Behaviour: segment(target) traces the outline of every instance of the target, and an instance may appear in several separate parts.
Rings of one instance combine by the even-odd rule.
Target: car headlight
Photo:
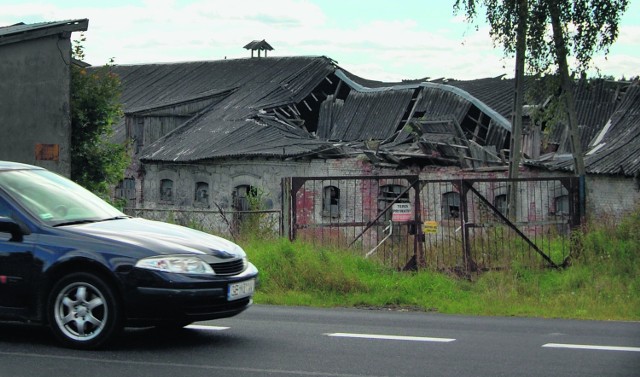
[[[200,258],[193,256],[159,256],[140,259],[135,266],[139,268],[163,271],[175,273],[196,274],[207,274],[214,275],[215,273],[209,265]]]

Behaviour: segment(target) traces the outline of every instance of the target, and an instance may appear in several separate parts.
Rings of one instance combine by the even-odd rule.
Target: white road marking
[[[609,346],[587,345],[571,344],[567,344],[549,343],[542,346],[544,348],[559,348],[572,349],[595,350],[617,351],[636,352],[640,352],[640,347],[629,347]]]
[[[457,339],[445,338],[422,337],[410,336],[382,335],[368,334],[342,333],[327,333],[326,336],[334,337],[357,338],[367,339],[396,340],[406,341],[429,342],[452,342]]]
[[[187,325],[189,326],[185,326],[185,328],[190,329],[201,330],[216,331],[220,331],[229,329],[230,327],[209,326],[203,325]]]

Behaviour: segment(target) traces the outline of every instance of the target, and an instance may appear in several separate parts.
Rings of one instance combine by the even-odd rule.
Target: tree
[[[522,131],[522,113],[524,101],[524,86],[528,25],[528,0],[517,0],[500,2],[496,0],[484,0],[483,4],[487,7],[487,19],[491,27],[490,33],[495,42],[499,42],[504,46],[506,56],[515,53],[516,57],[515,72],[515,95],[511,121],[512,125],[509,166],[509,179],[517,179],[521,157]],[[517,187],[514,183],[509,188],[509,199],[508,212],[510,217],[515,220],[517,216],[516,208],[517,198]],[[476,16],[476,0],[467,0],[464,4],[467,10],[467,15],[472,18]],[[462,0],[457,0],[454,6],[458,10]]]
[[[73,64],[71,70],[71,122],[72,126],[71,147],[71,179],[104,198],[108,198],[110,188],[124,178],[124,172],[130,161],[126,146],[109,141],[113,134],[113,125],[122,118],[122,106],[120,102],[120,82],[118,78],[111,70],[113,58],[109,63],[97,69],[88,70],[80,65]],[[85,39],[83,34],[80,39],[74,41],[73,58],[80,60],[85,59],[82,43]]]
[[[628,5],[628,0],[529,0],[528,5],[526,0],[456,0],[453,10],[457,12],[462,7],[466,10],[466,14],[471,20],[477,16],[477,6],[485,6],[486,16],[491,28],[491,35],[494,41],[502,44],[506,55],[512,55],[518,42],[526,44],[528,70],[532,75],[557,74],[560,79],[560,97],[569,127],[575,173],[581,177],[581,182],[584,186],[585,169],[578,128],[572,85],[573,81],[568,59],[569,55],[575,57],[574,74],[584,77],[592,65],[592,58],[595,53],[601,51],[608,55],[609,47],[616,41],[619,31],[618,24]],[[519,36],[513,32],[514,26],[520,23],[528,25],[526,34]],[[525,5],[526,13],[519,13]],[[512,155],[520,152],[511,150]],[[527,13],[526,19],[521,18]],[[550,35],[549,24],[552,30]]]

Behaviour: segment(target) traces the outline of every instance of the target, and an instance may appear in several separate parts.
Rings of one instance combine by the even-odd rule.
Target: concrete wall
[[[636,179],[628,177],[597,175],[589,175],[586,182],[587,208],[587,213],[589,217],[602,219],[611,218],[616,219],[636,209],[640,206],[640,182]]]
[[[196,221],[204,226],[222,231],[227,227],[222,218],[215,218],[218,211],[233,212],[233,190],[239,186],[251,186],[260,189],[264,208],[278,212],[282,207],[282,197],[281,178],[295,176],[318,177],[369,175],[409,175],[417,172],[375,168],[361,158],[338,160],[318,160],[306,162],[286,162],[275,160],[228,161],[219,163],[186,165],[156,164],[144,164],[144,179],[137,182],[141,185],[143,202],[138,206],[146,210],[135,214],[165,220],[173,210],[189,212],[191,217],[182,222]],[[327,183],[310,184],[302,187],[296,200],[298,209],[297,223],[331,221],[371,221],[379,212],[378,204],[379,186],[390,184],[406,185],[406,180],[357,183],[337,180]],[[590,176],[587,182],[587,210],[590,217],[608,215],[615,218],[634,208],[640,203],[640,192],[634,179],[629,178]],[[555,199],[569,193],[559,181],[539,182],[520,182],[519,191],[523,196],[519,202],[518,221],[529,222],[556,220],[566,221],[566,215],[558,212]],[[450,183],[440,183],[422,189],[422,220],[443,221],[443,195],[447,192],[456,192],[457,188]],[[507,172],[464,172],[455,167],[430,167],[422,170],[419,175],[422,180],[479,179],[507,179]],[[341,219],[329,219],[323,208],[323,185],[335,185],[343,194],[340,199]],[[494,205],[496,196],[507,194],[506,182],[478,183],[474,186]],[[537,170],[523,170],[521,177],[540,178],[560,177],[567,174]],[[204,206],[195,199],[198,183],[208,184],[208,205]],[[173,184],[171,201],[161,200],[161,180],[171,180]],[[477,199],[469,215],[478,221],[487,216]],[[452,226],[459,227],[458,220],[452,219]],[[409,195],[412,203],[414,192],[410,190]],[[198,211],[202,212],[200,218],[194,217]],[[346,207],[351,215],[346,218]]]
[[[70,109],[70,74],[71,44],[68,36],[65,37],[53,36],[4,45],[0,45],[0,129],[2,133],[0,140],[0,160],[14,161],[41,166],[67,176],[70,175],[70,149],[71,132]]]
[[[203,165],[198,164],[190,165],[145,164],[145,174],[143,184],[144,208],[185,208],[194,206],[196,183],[201,181],[209,184],[209,203],[217,203],[223,210],[231,210],[233,189],[238,186],[247,185],[261,188],[265,197],[271,200],[267,207],[280,208],[282,202],[281,193],[281,181],[282,177],[299,176],[363,175],[372,173],[372,167],[358,159],[328,161],[320,160],[305,162],[285,162],[277,160],[258,160],[225,162]],[[160,182],[164,179],[171,179],[174,183],[173,203],[167,203],[160,200]],[[390,174],[399,174],[396,172],[386,172]],[[210,208],[217,208],[211,204]]]

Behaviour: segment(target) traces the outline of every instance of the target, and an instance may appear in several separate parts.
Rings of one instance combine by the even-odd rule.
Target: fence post
[[[422,226],[421,209],[421,183],[419,178],[413,183],[414,189],[414,224],[415,228],[414,241],[414,256],[416,260],[417,269],[424,268],[426,265],[425,252],[423,247],[424,237]]]
[[[281,212],[281,234],[290,240],[293,240],[292,235],[291,225],[292,223],[291,218],[292,214],[291,201],[291,177],[285,177],[281,179],[281,192],[282,197]]]
[[[472,260],[470,240],[468,226],[469,220],[469,216],[467,196],[469,189],[466,185],[471,185],[468,181],[461,179],[459,183],[460,200],[461,214],[460,212],[461,224],[461,229],[463,237],[463,260],[465,269],[468,274],[475,270],[473,260]]]

